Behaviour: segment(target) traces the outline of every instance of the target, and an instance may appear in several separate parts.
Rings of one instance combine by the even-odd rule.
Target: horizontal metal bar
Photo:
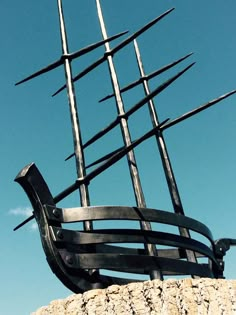
[[[213,236],[212,236],[211,232],[207,226],[196,220],[186,216],[181,216],[177,214],[171,212],[155,209],[133,207],[117,206],[95,206],[87,207],[65,208],[56,208],[56,216],[55,213],[55,207],[47,206],[45,204],[45,211],[48,219],[54,221],[62,223],[67,223],[88,221],[107,220],[132,220],[153,222],[171,225],[179,227],[184,227],[196,232],[206,237],[212,244],[214,246]]]
[[[209,258],[217,265],[217,261],[212,250],[204,244],[194,239],[185,237],[175,234],[163,232],[149,231],[145,230],[129,229],[120,229],[94,230],[92,233],[68,230],[51,226],[52,236],[55,242],[60,244],[60,247],[68,248],[67,247],[68,244],[73,245],[91,245],[109,243],[123,243],[128,244],[132,243],[151,244],[169,246],[195,251],[200,253],[204,256]],[[97,252],[95,247],[93,251]]]
[[[102,244],[97,244],[96,247],[96,252],[99,253],[115,253],[128,254],[139,255],[143,255],[146,253],[144,249],[140,248],[129,248],[125,247],[117,246]],[[175,259],[185,259],[186,257],[186,252],[183,250],[179,248],[166,248],[164,249],[157,249],[157,256]],[[199,253],[195,253],[197,257],[206,257]]]
[[[203,265],[195,263],[180,260],[176,260],[162,257],[148,256],[143,256],[111,254],[71,254],[66,251],[61,251],[60,253],[63,260],[68,269],[107,269],[130,273],[149,274],[151,270],[155,270],[157,267],[164,272],[169,271],[176,272],[181,275],[192,274],[203,277],[213,278],[213,274],[208,265]]]

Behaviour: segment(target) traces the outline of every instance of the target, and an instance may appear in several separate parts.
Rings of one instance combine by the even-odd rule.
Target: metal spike
[[[122,94],[124,92],[125,92],[142,83],[143,83],[145,79],[147,81],[159,75],[164,72],[173,67],[184,60],[191,56],[194,53],[190,53],[185,56],[163,67],[155,71],[148,75],[146,75],[135,81],[126,86],[120,90]],[[114,97],[114,94],[111,94],[107,96],[98,101],[101,102],[102,102],[112,97]]]
[[[70,54],[66,55],[62,55],[60,59],[29,76],[16,83],[15,84],[15,85],[19,85],[23,83],[40,75],[50,71],[62,65],[63,65],[65,58],[67,58],[71,61],[87,53],[88,53],[101,46],[106,42],[108,42],[114,40],[123,35],[128,33],[128,31],[123,31],[125,32],[120,33],[108,38],[108,39],[100,41],[96,43],[90,45],[80,50]]]
[[[80,79],[93,70],[98,66],[104,62],[107,58],[107,56],[105,55],[99,59],[84,70],[78,75],[77,76],[73,78],[73,82],[75,82]],[[66,85],[63,85],[62,87],[58,89],[55,93],[52,94],[52,98],[53,97],[57,95],[66,88]]]
[[[14,84],[16,85],[16,86],[21,84],[34,78],[41,75],[54,69],[62,65],[64,61],[64,60],[65,59],[61,58],[60,59],[53,63],[45,67],[29,76]]]
[[[112,49],[112,53],[113,55],[117,52],[123,48],[128,44],[130,43],[135,39],[146,31],[173,11],[176,8],[171,8],[156,18],[154,19],[139,30],[129,37]]]
[[[69,54],[69,58],[72,60],[76,58],[86,54],[103,45],[108,42],[110,42],[128,33],[130,31],[124,31],[120,33],[119,33],[107,38],[108,39],[102,40],[94,44],[88,46],[84,48],[77,52]]]
[[[123,146],[113,151],[98,159],[92,163],[86,166],[86,170],[87,169],[93,166],[105,161],[106,160],[107,160],[112,156],[120,151],[125,147]]]
[[[86,168],[86,169],[105,160],[109,158],[109,157],[123,148],[124,147],[121,147],[108,154],[104,156],[98,160],[97,160],[91,164],[87,165]],[[65,160],[66,161],[72,158],[75,154],[76,153],[73,153],[69,155]],[[82,147],[85,148],[89,145],[89,142],[87,143]]]
[[[70,154],[66,159],[65,157],[65,161],[69,160],[70,159],[76,154],[74,153]]]
[[[181,116],[169,122],[169,123],[162,127],[162,130],[168,129],[170,127],[177,124],[177,123],[181,122],[186,119],[191,117],[196,114],[214,105],[223,100],[236,93],[236,90],[234,90],[221,96],[215,99],[214,99],[207,103],[189,112],[188,112]]]
[[[29,222],[33,219],[34,219],[34,214],[32,215],[25,220],[14,228],[13,231],[16,231],[17,230]]]

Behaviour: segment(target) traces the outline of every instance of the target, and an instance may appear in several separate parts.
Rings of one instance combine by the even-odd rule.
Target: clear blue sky
[[[26,315],[52,300],[65,297],[71,294],[52,273],[47,264],[41,245],[38,232],[31,223],[15,233],[12,229],[26,217],[30,204],[20,186],[13,181],[20,169],[30,162],[36,162],[54,196],[72,183],[76,177],[74,161],[64,162],[64,158],[72,152],[72,138],[66,92],[51,99],[51,95],[64,81],[63,69],[59,69],[16,88],[15,82],[54,61],[60,56],[61,51],[56,1],[30,1],[2,0],[0,15],[1,40],[0,77],[1,89],[0,96],[1,112],[0,116],[1,162],[0,166],[1,230],[2,239],[1,254],[1,313],[5,315]],[[143,35],[138,40],[147,74],[192,51],[194,55],[171,71],[151,81],[152,89],[191,62],[196,61],[196,65],[177,82],[154,100],[161,120],[176,117],[210,100],[236,88],[236,59],[235,20],[236,0],[191,0],[149,0],[145,1],[123,0],[115,1],[101,0],[109,36],[127,29],[132,33],[149,21],[172,7],[177,8],[170,15]],[[210,227],[215,239],[222,237],[236,237],[235,227],[236,165],[235,133],[236,121],[236,95],[214,107],[166,131],[165,136],[186,214],[203,222]],[[113,119],[116,111],[113,101],[98,105],[99,99],[111,92],[111,88],[106,63],[76,84],[77,94],[83,139],[87,139]],[[173,211],[159,158],[151,139],[137,150],[137,158],[148,206]],[[95,0],[79,1],[71,0],[64,5],[71,52],[102,39],[96,13]],[[92,205],[111,204],[134,205],[134,200],[125,159],[111,170],[107,171],[91,185],[91,201]],[[138,78],[138,71],[134,58],[133,46],[131,45],[115,57],[115,61],[121,85],[126,84]],[[118,130],[104,143],[100,142],[92,149],[86,150],[86,162],[91,162],[104,153],[122,145]],[[151,128],[146,109],[142,109],[129,120],[133,140]],[[236,248],[230,251],[226,258],[226,278],[236,279]],[[96,52],[73,63],[75,74],[103,54],[103,47]],[[142,88],[124,95],[124,105],[128,108],[143,96]],[[61,204],[70,207],[79,205],[79,194],[75,194]]]

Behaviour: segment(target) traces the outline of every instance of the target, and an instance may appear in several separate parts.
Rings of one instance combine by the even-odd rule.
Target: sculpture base
[[[165,315],[184,314],[202,314],[212,314],[216,315],[221,314],[236,314],[236,280],[230,280],[202,278],[200,279],[184,279],[180,280],[170,279],[163,281],[158,280],[148,281],[141,283],[133,283],[123,286],[113,285],[105,289],[92,290],[82,294],[74,294],[63,300],[57,300],[53,301],[47,306],[41,308],[30,315],[41,315],[56,314],[64,315],[75,314],[80,315],[89,314],[129,315],[145,315],[149,314],[154,315],[161,314]]]

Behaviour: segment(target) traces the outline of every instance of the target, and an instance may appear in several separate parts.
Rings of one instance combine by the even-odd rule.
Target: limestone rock
[[[236,315],[236,280],[210,279],[189,279],[177,280],[171,279],[163,281],[157,280],[129,284],[124,286],[113,285],[105,289],[92,290],[82,294],[74,294],[65,299],[53,301],[47,306],[41,308],[30,315],[109,315],[148,315],[173,315],[177,314],[186,315],[203,315],[207,314],[214,315]]]

